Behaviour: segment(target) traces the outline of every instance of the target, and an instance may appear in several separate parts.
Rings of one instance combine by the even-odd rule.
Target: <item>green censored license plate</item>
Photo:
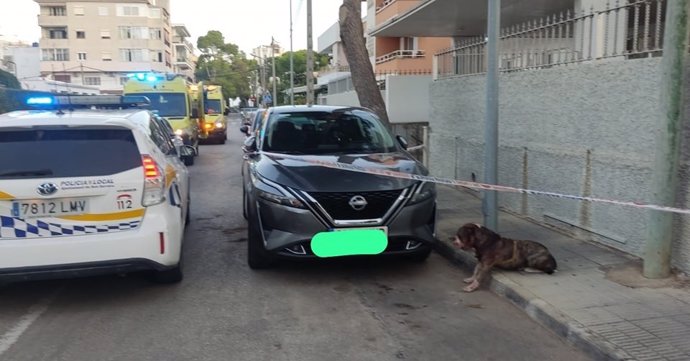
[[[386,248],[388,244],[388,240],[385,228],[370,229],[344,229],[318,233],[312,238],[311,245],[312,250],[315,255],[322,258],[345,256],[364,255],[374,255],[382,253]]]

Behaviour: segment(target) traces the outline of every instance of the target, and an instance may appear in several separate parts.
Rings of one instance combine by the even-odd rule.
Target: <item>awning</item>
[[[376,27],[369,35],[379,37],[439,37],[474,36],[486,34],[487,2],[474,0],[427,0],[420,3],[420,5],[394,17]],[[515,25],[553,15],[570,8],[571,13],[574,7],[574,0],[502,0],[502,6],[501,23],[503,27]]]

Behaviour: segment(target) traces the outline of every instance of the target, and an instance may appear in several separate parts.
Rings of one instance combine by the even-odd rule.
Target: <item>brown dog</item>
[[[474,249],[478,262],[472,276],[463,281],[469,284],[463,290],[467,292],[471,292],[477,289],[481,282],[494,266],[509,270],[521,270],[525,268],[534,268],[551,275],[557,268],[556,261],[545,246],[537,242],[526,240],[515,240],[503,237],[487,228],[477,224],[468,223],[459,228],[453,243],[464,250]]]

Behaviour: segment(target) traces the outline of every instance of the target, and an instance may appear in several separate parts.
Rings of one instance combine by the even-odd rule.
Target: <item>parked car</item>
[[[405,150],[407,144],[402,137],[393,137],[372,112],[361,108],[322,106],[287,106],[270,108],[259,131],[246,139],[244,148],[246,160],[243,165],[243,213],[248,222],[248,264],[253,269],[270,267],[277,258],[301,259],[306,258],[384,254],[396,254],[419,260],[425,260],[430,253],[435,231],[436,195],[435,185],[431,183],[323,167],[315,163],[325,161],[351,164],[367,168],[383,169],[422,175],[428,174],[427,170]]]
[[[189,173],[180,158],[194,154],[194,147],[181,145],[180,139],[172,135],[172,129],[166,120],[146,110],[136,108],[123,110],[72,110],[67,114],[60,110],[51,110],[10,113],[0,116],[0,154],[13,154],[0,158],[0,280],[16,280],[56,278],[137,271],[151,271],[154,280],[161,282],[178,282],[183,278],[181,255],[185,226],[190,217]],[[68,100],[71,108],[88,105],[127,107],[132,104],[123,99],[138,97],[72,97]],[[43,99],[43,104],[56,102]]]

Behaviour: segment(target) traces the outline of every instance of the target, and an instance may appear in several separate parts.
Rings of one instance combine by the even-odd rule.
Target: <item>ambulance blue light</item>
[[[50,97],[31,97],[26,100],[26,104],[29,105],[49,105],[53,104],[54,100],[54,98]]]
[[[146,78],[147,81],[151,82],[155,82],[157,79],[157,77],[155,75],[151,74],[149,74]]]
[[[146,75],[142,73],[138,73],[137,75],[136,73],[136,78],[139,80],[143,81],[146,77]]]

